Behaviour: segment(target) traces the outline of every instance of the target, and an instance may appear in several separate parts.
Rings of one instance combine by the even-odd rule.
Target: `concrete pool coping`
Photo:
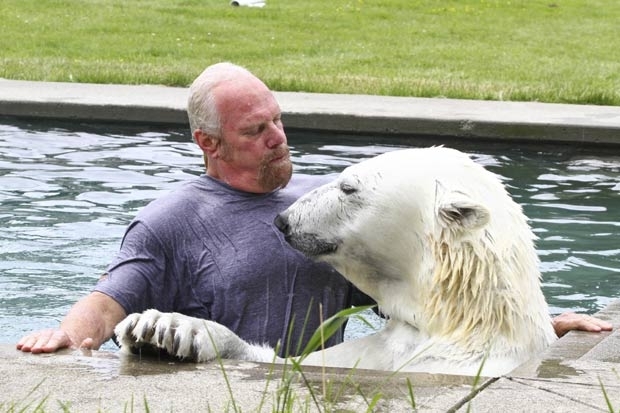
[[[423,98],[276,92],[276,97],[282,108],[285,127],[290,128],[346,133],[415,135],[435,136],[439,144],[442,137],[455,137],[461,139],[491,139],[495,141],[569,142],[575,144],[620,145],[620,107],[610,106],[551,104],[532,102],[508,102]],[[71,119],[86,121],[151,123],[187,125],[186,107],[187,89],[152,85],[113,85],[20,81],[0,79],[0,116]]]
[[[95,411],[232,411],[231,400],[243,411],[256,411],[266,387],[273,391],[279,380],[266,380],[270,366],[226,361],[224,374],[216,363],[199,365],[121,357],[113,352],[86,353],[65,351],[54,355],[31,355],[15,351],[13,343],[0,344],[0,359],[5,372],[0,378],[0,410],[31,411],[41,402],[47,411]],[[597,315],[614,324],[614,331],[602,333],[571,332],[555,343],[545,352],[504,377],[482,380],[472,393],[472,379],[456,376],[420,374],[389,374],[381,372],[359,371],[350,376],[348,371],[333,369],[307,369],[311,383],[319,383],[326,377],[335,383],[356,383],[365,389],[380,388],[384,396],[376,411],[412,411],[407,379],[412,383],[417,412],[465,412],[471,406],[473,412],[547,412],[599,412],[620,409],[620,301],[614,301]],[[368,96],[277,93],[287,127],[333,132],[420,135],[463,138],[605,145],[620,145],[620,107],[585,106],[511,102],[486,102],[440,99],[398,98]],[[13,81],[0,79],[0,116],[38,118],[72,119],[83,121],[153,123],[186,125],[185,104],[187,89],[155,86],[86,85],[82,84]],[[348,388],[343,394],[339,408],[355,411],[366,410],[359,394]],[[262,411],[272,411],[273,393],[269,394]],[[303,386],[299,386],[300,398],[307,397]]]

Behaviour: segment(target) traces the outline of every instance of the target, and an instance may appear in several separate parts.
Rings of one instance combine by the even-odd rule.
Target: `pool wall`
[[[377,96],[275,92],[283,111],[283,120],[287,128],[354,134],[417,135],[464,139],[547,142],[563,142],[585,145],[620,145],[620,107],[608,106],[553,104],[533,102],[511,102]],[[19,81],[0,79],[0,116],[65,119],[88,121],[188,125],[185,107],[188,89],[148,85],[113,85]]]

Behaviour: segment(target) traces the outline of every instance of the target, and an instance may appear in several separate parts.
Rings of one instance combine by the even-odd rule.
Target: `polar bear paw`
[[[187,316],[177,313],[163,313],[152,309],[144,312],[131,314],[118,324],[114,330],[122,351],[128,353],[135,353],[145,346],[165,351],[170,355],[189,361],[204,362],[219,358],[234,358],[237,354],[230,354],[238,345],[234,347],[235,340],[244,343],[238,337],[227,328],[215,322]]]

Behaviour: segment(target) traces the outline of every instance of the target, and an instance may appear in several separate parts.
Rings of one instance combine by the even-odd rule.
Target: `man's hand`
[[[39,353],[51,353],[63,348],[78,348],[78,344],[74,343],[66,332],[60,329],[47,329],[35,332],[34,332],[22,338],[17,344],[17,349],[24,352]],[[79,344],[79,348],[93,349],[93,338],[86,338]]]
[[[89,349],[93,349],[94,345],[94,340],[91,338],[86,338],[78,345],[74,343],[66,332],[60,329],[47,329],[35,332],[34,332],[22,338],[16,345],[17,349],[24,352],[39,353],[50,353],[65,348],[70,348],[75,349],[80,348]]]
[[[611,323],[589,315],[573,313],[574,312],[565,312],[553,318],[552,323],[557,336],[561,337],[571,330],[578,330],[592,332],[611,331],[613,327]]]
[[[59,328],[42,330],[31,333],[23,337],[16,345],[17,349],[24,352],[39,353],[51,353],[63,348],[95,350],[108,339],[112,336],[114,327],[125,317],[124,309],[115,300],[104,294],[97,292],[92,292],[74,305],[61,323]]]

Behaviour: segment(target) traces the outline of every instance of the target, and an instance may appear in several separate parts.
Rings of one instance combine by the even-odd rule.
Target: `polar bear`
[[[543,350],[556,338],[540,282],[539,263],[534,245],[535,238],[519,205],[511,199],[498,177],[473,161],[464,153],[443,146],[391,151],[348,167],[332,182],[305,195],[276,218],[276,224],[291,245],[314,259],[329,263],[360,289],[374,299],[388,319],[384,328],[374,334],[318,351],[303,359],[303,364],[466,375],[501,376]],[[271,348],[246,343],[225,327],[213,322],[150,310],[146,313],[129,315],[115,330],[124,349],[145,341],[164,348],[179,356],[205,361],[216,357],[214,346],[222,357],[269,362],[279,360]]]

